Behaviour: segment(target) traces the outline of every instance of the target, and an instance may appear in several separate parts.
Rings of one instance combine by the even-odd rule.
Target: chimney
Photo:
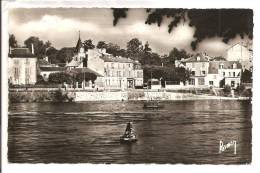
[[[34,47],[32,43],[31,46],[32,51],[31,49],[33,55],[34,53]]]

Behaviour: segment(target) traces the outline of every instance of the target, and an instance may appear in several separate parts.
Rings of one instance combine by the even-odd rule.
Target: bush
[[[57,101],[59,102],[63,102],[67,100],[68,98],[68,97],[67,93],[65,93],[60,89],[56,91],[55,90],[54,96],[56,100]]]
[[[243,85],[238,85],[236,88],[236,92],[240,93],[239,94],[243,92],[245,90],[245,86]]]
[[[76,81],[80,83],[84,81],[84,77],[85,77],[85,81],[90,81],[91,80],[93,84],[96,79],[97,79],[97,75],[94,75],[96,74],[86,72],[84,75],[84,73],[80,73],[76,75]]]
[[[64,82],[68,84],[72,84],[73,82],[73,78],[70,74],[62,72],[58,73],[51,73],[49,76],[49,82],[52,83],[59,84],[63,84]]]
[[[227,85],[225,85],[223,91],[225,92],[223,93],[229,94],[231,91],[231,86]]]
[[[42,85],[43,83],[43,85],[48,83],[44,80],[44,79],[42,75],[37,75],[37,78],[36,85]]]

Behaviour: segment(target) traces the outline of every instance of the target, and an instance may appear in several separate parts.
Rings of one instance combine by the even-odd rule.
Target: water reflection
[[[8,158],[10,162],[21,163],[180,163],[191,164],[195,163],[202,164],[238,164],[251,162],[251,103],[247,101],[236,101],[210,100],[208,101],[181,101],[165,102],[165,108],[161,110],[143,110],[143,102],[93,102],[71,103],[28,103],[12,104],[9,109],[9,119]],[[122,144],[118,140],[124,131],[126,122],[133,121],[138,137],[138,142],[130,145]],[[233,155],[233,150],[228,150],[221,154],[218,153],[218,146],[220,140],[227,142],[231,140],[237,140],[237,155]]]

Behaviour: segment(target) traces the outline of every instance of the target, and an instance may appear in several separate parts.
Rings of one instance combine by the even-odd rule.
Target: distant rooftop
[[[9,57],[22,58],[35,58],[37,57],[33,54],[31,52],[28,48],[11,48],[9,55]]]
[[[231,69],[233,68],[233,64],[236,63],[237,67],[237,69],[241,69],[242,67],[242,65],[237,61],[210,61],[209,64],[209,69],[208,73],[211,74],[217,74],[218,72],[218,71],[220,64],[223,64],[223,69]]]
[[[209,56],[206,55],[201,53],[198,53],[196,54],[191,57],[187,59],[185,59],[181,62],[208,62],[209,60]]]
[[[135,63],[135,61],[132,61],[134,60],[128,58],[122,57],[119,56],[115,57],[111,55],[106,55],[102,54],[102,56],[100,58],[104,60],[106,62],[113,62],[128,63]]]

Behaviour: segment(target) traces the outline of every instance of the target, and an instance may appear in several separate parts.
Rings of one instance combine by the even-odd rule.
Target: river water
[[[143,109],[143,102],[139,101],[119,102],[93,102],[71,103],[21,103],[11,104],[9,108],[8,139],[8,161],[14,163],[157,163],[161,164],[168,163],[174,164],[178,163],[191,164],[245,164],[251,162],[251,125],[252,104],[248,101],[200,100],[202,101],[178,101],[164,102],[165,108],[158,110],[147,110]],[[133,121],[133,125],[138,137],[137,143],[129,144],[121,144],[118,139],[124,132],[127,121]],[[219,147],[220,139],[225,144],[234,140],[236,141],[236,154],[234,154],[234,147],[230,147],[223,152],[219,154]]]

